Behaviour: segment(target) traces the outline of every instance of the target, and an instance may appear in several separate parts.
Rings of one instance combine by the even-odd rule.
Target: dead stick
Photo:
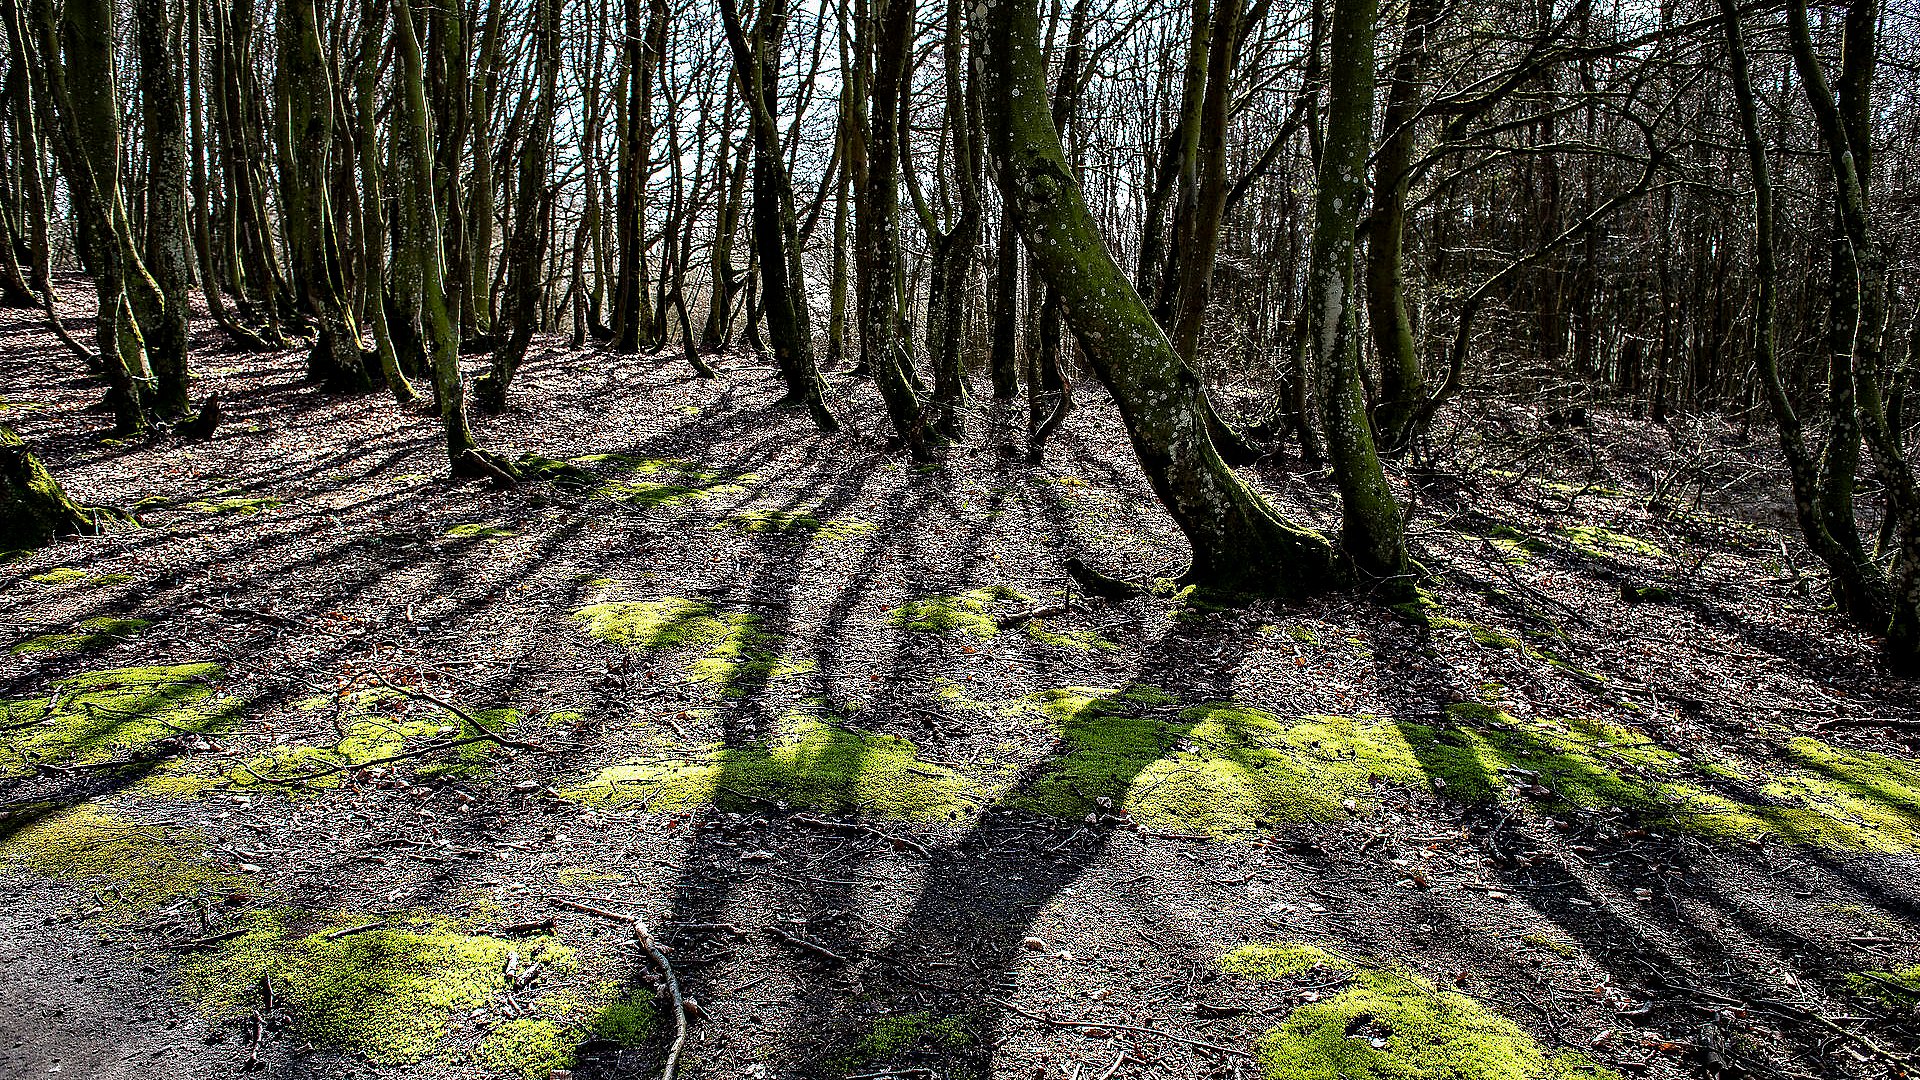
[[[676,1027],[676,1034],[664,1064],[661,1080],[674,1080],[679,1060],[687,1038],[686,1007],[675,972],[665,954],[658,946],[644,922],[639,916],[617,912],[557,897],[551,897],[550,902],[561,907],[628,925],[636,941],[647,953],[662,975],[669,991]]]
[[[825,947],[806,938],[789,932],[777,927],[767,927],[768,933],[777,939],[827,961],[844,964],[848,962],[847,958]]]

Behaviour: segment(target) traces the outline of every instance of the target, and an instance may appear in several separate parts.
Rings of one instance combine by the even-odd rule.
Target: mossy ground
[[[870,522],[839,517],[820,517],[811,513],[760,508],[751,508],[729,516],[723,524],[750,534],[808,535],[822,542],[835,542],[871,533],[875,528]]]
[[[205,734],[226,724],[234,716],[232,706],[215,698],[214,688],[222,670],[219,664],[202,663],[116,669],[90,672],[57,680],[50,695],[0,703],[0,778],[30,775],[39,767],[65,768],[103,763],[124,755],[148,751],[163,740]]]
[[[814,662],[780,654],[780,638],[763,630],[760,617],[746,613],[717,611],[712,605],[679,597],[668,597],[655,600],[609,602],[578,609],[572,616],[592,638],[634,650],[670,650],[701,649],[700,655],[688,661],[685,669],[690,680],[714,685],[724,693],[737,695],[752,687],[814,670]]]
[[[150,620],[120,615],[99,615],[80,620],[72,630],[31,636],[13,645],[9,651],[15,654],[46,652],[77,651],[99,648],[116,641],[130,637],[152,624]]]
[[[1247,946],[1221,957],[1220,965],[1227,973],[1258,982],[1310,979],[1317,986],[1336,981],[1337,989],[1313,991],[1317,999],[1292,1009],[1278,1026],[1259,1040],[1259,1060],[1265,1080],[1567,1080],[1616,1076],[1577,1052],[1551,1052],[1521,1028],[1465,994],[1437,989],[1430,981],[1409,972],[1365,965],[1310,945]]]
[[[213,1018],[240,1016],[259,1006],[262,980],[269,980],[286,1005],[301,1036],[317,1045],[357,1051],[379,1064],[406,1065],[435,1054],[454,1020],[501,1001],[516,982],[508,973],[536,963],[559,977],[575,968],[574,950],[545,938],[510,940],[472,932],[450,917],[429,913],[411,913],[372,919],[361,913],[341,913],[317,919],[292,910],[259,909],[245,915],[245,932],[212,954],[188,959],[179,972],[181,990]],[[375,929],[342,933],[374,922],[386,924]]]
[[[795,714],[787,716],[777,737],[746,747],[709,746],[689,755],[663,745],[651,757],[604,769],[584,784],[562,792],[567,798],[611,806],[638,805],[657,812],[678,812],[709,801],[727,806],[749,805],[749,798],[775,800],[816,810],[911,820],[951,820],[972,816],[988,799],[983,785],[953,769],[921,760],[915,743],[897,736],[858,734],[818,716]]]
[[[218,868],[206,855],[207,839],[197,830],[150,823],[118,812],[84,805],[53,811],[0,833],[0,865],[80,885],[108,912],[121,919],[135,919],[171,904],[214,898],[249,887],[247,877]]]
[[[889,620],[893,625],[915,631],[963,634],[985,642],[1002,633],[999,616],[1015,614],[1022,606],[1032,606],[1035,600],[1027,594],[1007,586],[993,586],[956,594],[935,595],[905,602],[889,611]],[[1037,617],[1023,620],[1020,625],[1027,637],[1040,643],[1085,652],[1097,649],[1114,649],[1116,645],[1095,633],[1052,629],[1045,620]]]

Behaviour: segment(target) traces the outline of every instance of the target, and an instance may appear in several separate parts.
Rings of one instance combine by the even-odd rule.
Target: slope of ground
[[[1785,523],[1765,435],[1596,416],[1596,428],[1551,429],[1525,410],[1482,403],[1419,471],[1414,536],[1428,600],[1395,611],[1361,596],[1230,608],[1176,591],[1118,604],[1073,595],[1066,615],[1021,617],[1067,598],[1066,554],[1139,577],[1176,573],[1183,546],[1141,482],[1111,411],[1092,393],[1036,469],[1000,452],[1013,415],[984,401],[967,415],[973,438],[937,469],[887,454],[871,386],[833,376],[855,422],[831,439],[775,409],[772,370],[740,355],[703,383],[671,355],[629,361],[538,344],[503,416],[475,418],[479,437],[540,477],[511,492],[449,482],[431,419],[301,385],[299,356],[228,355],[205,327],[202,390],[219,392],[227,422],[212,442],[106,439],[96,387],[29,313],[0,315],[4,417],[81,501],[134,509],[144,529],[64,542],[0,566],[0,1074],[204,1077],[262,1065],[283,1076],[644,1076],[658,1071],[673,1032],[653,967],[612,913],[642,914],[667,947],[694,1019],[680,1065],[686,1076],[1347,1077],[1878,1075],[1904,1067],[1920,1002],[1920,703],[1825,612]],[[1277,460],[1251,475],[1294,513],[1327,524],[1325,480]]]

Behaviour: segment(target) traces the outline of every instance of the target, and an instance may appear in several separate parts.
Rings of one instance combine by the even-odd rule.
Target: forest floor
[[[0,314],[0,413],[81,501],[135,509],[145,528],[60,543],[0,567],[0,1074],[10,1077],[389,1076],[655,1076],[673,1039],[667,991],[621,915],[639,915],[666,946],[693,1019],[678,1067],[688,1077],[1016,1077],[1025,1080],[1871,1076],[1902,1072],[1920,1042],[1920,698],[1828,613],[1787,517],[1770,437],[1703,420],[1661,427],[1595,408],[1591,426],[1555,429],[1522,403],[1476,400],[1421,473],[1412,535],[1431,602],[1395,610],[1364,595],[1235,607],[1180,591],[1017,620],[1066,599],[1065,555],[1138,579],[1177,573],[1184,546],[1147,491],[1111,408],[1090,382],[1040,468],[1000,452],[1016,420],[984,400],[966,418],[972,438],[939,467],[913,468],[885,450],[873,387],[833,375],[852,422],[834,438],[779,410],[770,366],[732,355],[717,382],[692,379],[676,354],[628,360],[539,341],[503,415],[474,417],[481,441],[552,476],[506,492],[448,480],[436,423],[381,396],[329,397],[302,383],[300,355],[235,355],[202,324],[199,394],[217,390],[227,419],[211,442],[108,439],[97,388],[29,312]],[[1282,458],[1248,475],[1300,520],[1331,524],[1326,479]]]

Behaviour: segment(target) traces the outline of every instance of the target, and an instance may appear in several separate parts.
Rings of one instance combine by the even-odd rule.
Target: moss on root
[[[1614,1076],[1579,1053],[1549,1051],[1519,1026],[1464,994],[1441,990],[1413,973],[1363,965],[1307,944],[1249,946],[1228,954],[1219,961],[1224,971],[1261,983],[1306,977],[1321,984],[1331,977],[1345,977],[1342,989],[1296,1009],[1259,1040],[1259,1060],[1265,1080],[1566,1080]]]
[[[653,600],[611,602],[580,608],[572,617],[593,638],[634,650],[671,650],[701,648],[703,654],[689,661],[686,669],[690,680],[714,684],[727,694],[744,693],[747,688],[813,670],[815,662],[786,656],[778,652],[779,638],[763,630],[760,617],[742,612],[720,612],[711,605],[677,596]]]
[[[243,915],[245,932],[213,953],[188,959],[180,969],[180,988],[213,1020],[243,1016],[258,1005],[261,979],[269,980],[303,1038],[318,1046],[359,1052],[380,1065],[408,1065],[434,1055],[452,1024],[467,1013],[501,999],[512,986],[507,971],[511,959],[516,973],[537,962],[548,973],[565,974],[576,968],[574,950],[547,939],[510,940],[471,932],[447,916],[420,912],[377,918],[342,912],[313,925],[296,911],[269,909]],[[339,932],[378,921],[386,925],[348,935]]]
[[[14,654],[59,651],[78,651],[98,648],[129,637],[152,624],[149,620],[125,616],[101,615],[82,620],[71,630],[32,636],[13,645],[9,651]]]
[[[230,707],[213,699],[213,682],[223,670],[214,662],[94,671],[59,679],[49,695],[0,703],[0,729],[10,732],[0,754],[0,778],[30,775],[43,765],[59,768],[105,763],[123,754],[144,751],[169,738],[207,733],[223,726],[232,716]]]
[[[1600,526],[1585,525],[1557,529],[1557,533],[1576,548],[1590,555],[1604,557],[1627,554],[1649,559],[1662,559],[1667,557],[1667,552],[1657,544],[1637,537]]]
[[[285,499],[270,497],[246,497],[235,488],[181,504],[178,509],[219,516],[253,516],[273,510],[285,504]]]
[[[747,803],[741,796],[776,800],[824,811],[900,819],[937,820],[971,816],[989,797],[980,784],[951,768],[921,760],[914,742],[894,736],[857,733],[813,716],[793,713],[784,720],[781,734],[765,742],[733,748],[714,745],[692,756],[678,756],[664,750],[659,756],[606,768],[585,784],[562,792],[562,796],[580,801],[616,805],[639,804],[653,811],[674,812],[708,802],[730,805]]]
[[[482,522],[459,523],[449,528],[443,535],[450,539],[495,541],[512,537],[518,535],[517,530],[501,525]]]

